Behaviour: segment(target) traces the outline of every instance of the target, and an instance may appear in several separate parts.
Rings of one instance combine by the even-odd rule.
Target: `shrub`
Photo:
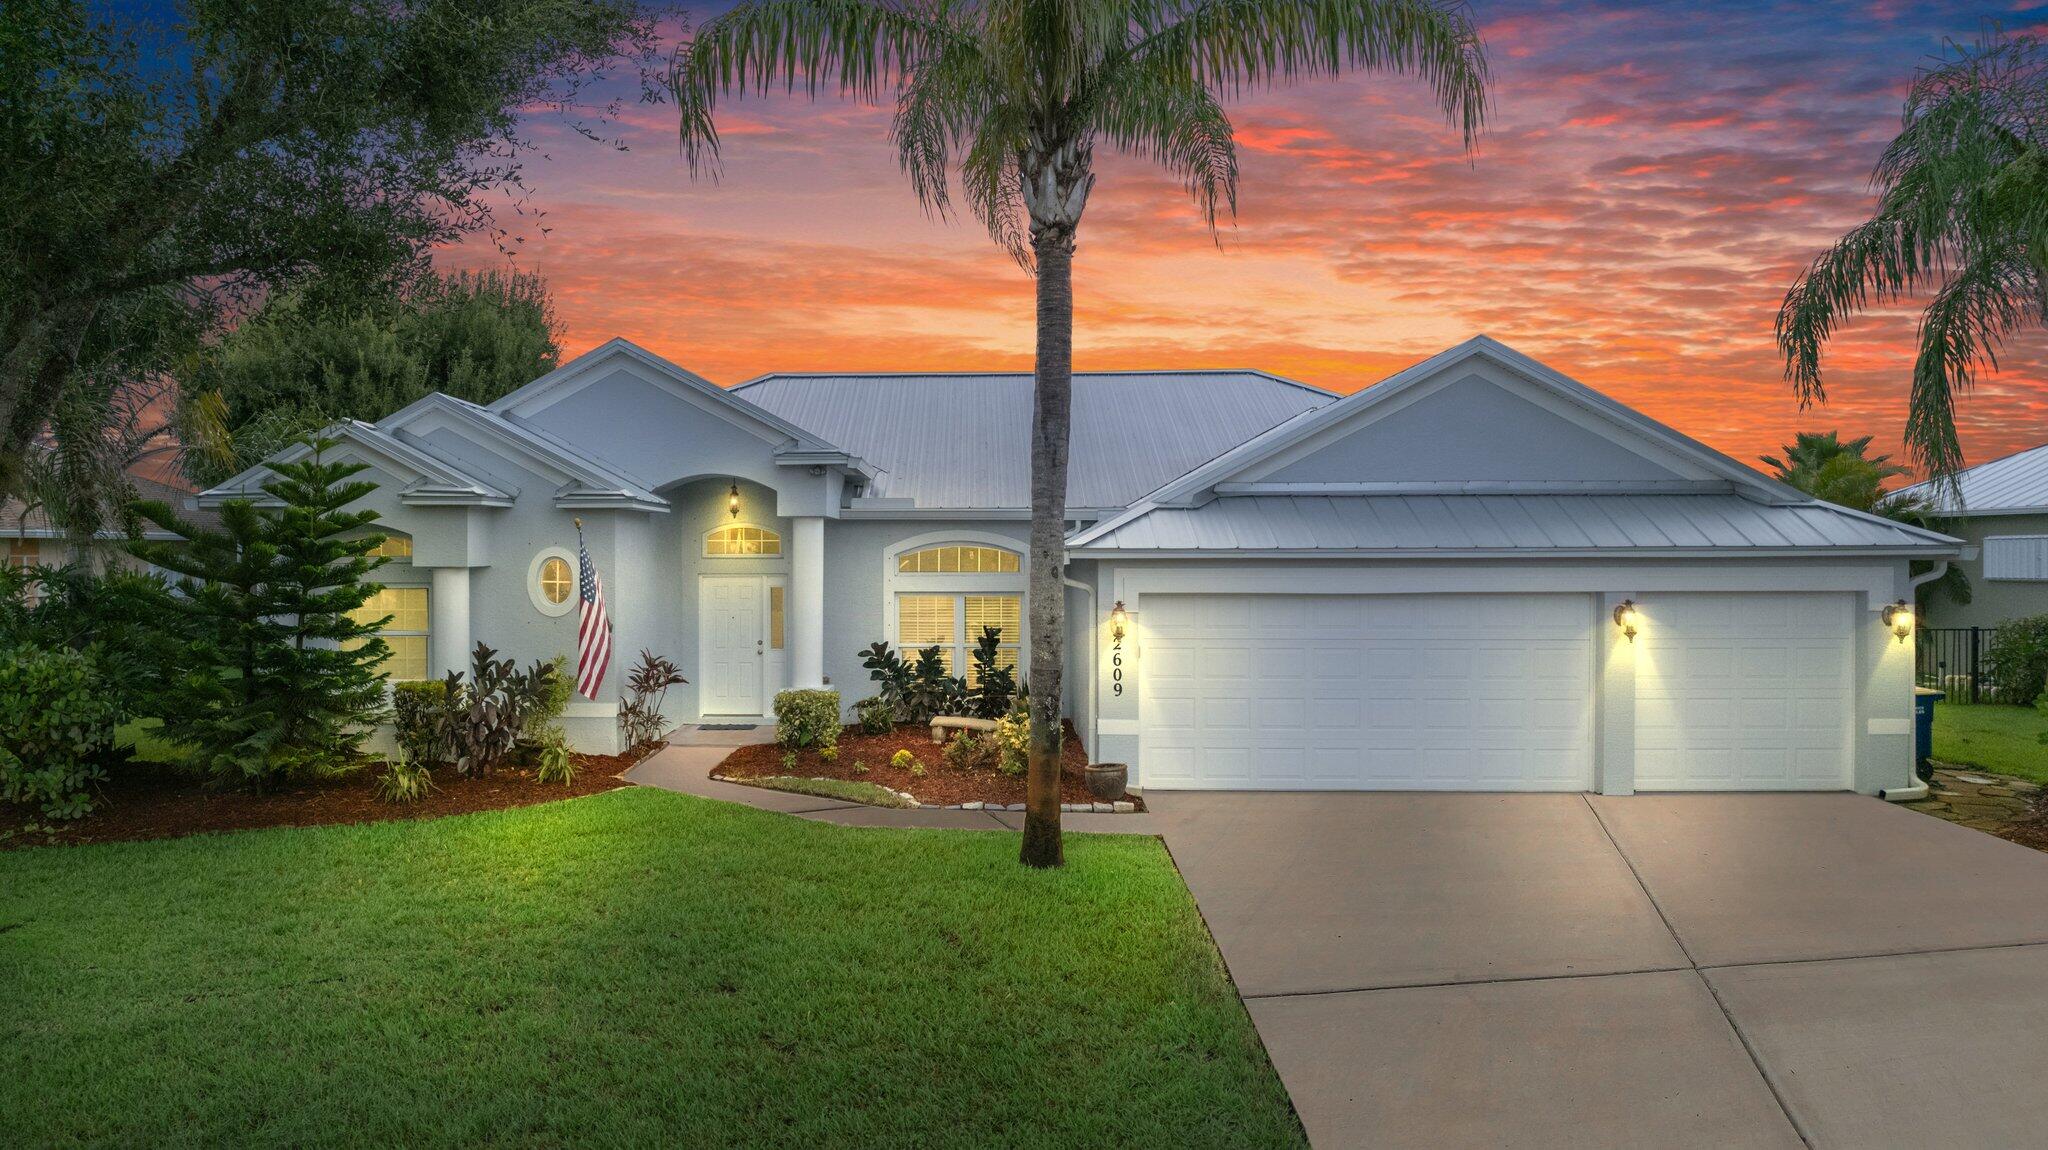
[[[550,661],[552,673],[539,685],[520,740],[521,749],[537,763],[540,752],[550,745],[562,745],[566,752],[566,736],[559,723],[574,691],[574,682],[570,675],[568,656],[559,654]]]
[[[820,760],[829,763],[836,762],[840,752],[836,745],[831,745],[820,748],[817,753]]]
[[[1004,774],[1014,776],[1023,775],[1028,767],[1029,728],[1029,714],[1026,708],[1019,705],[998,721],[992,737],[998,748],[997,768]]]
[[[905,702],[907,717],[911,722],[926,723],[935,715],[957,714],[965,709],[965,681],[948,674],[938,644],[920,650],[911,671],[911,680]]]
[[[889,709],[891,723],[904,715],[912,678],[910,666],[885,642],[877,641],[861,652],[863,666],[869,670],[871,679],[879,685],[879,705]],[[867,733],[885,733],[870,729]]]
[[[486,774],[503,763],[516,746],[531,717],[545,707],[557,676],[554,663],[537,661],[525,672],[517,671],[513,659],[497,660],[496,651],[480,641],[473,652],[470,681],[465,685],[462,672],[450,672],[443,687],[450,701],[448,744],[455,769],[461,774]]]
[[[916,756],[907,749],[900,749],[891,756],[890,764],[894,769],[907,770],[917,763]]]
[[[794,750],[807,748],[836,746],[840,725],[840,697],[838,691],[829,688],[785,690],[776,694],[773,707],[777,723],[777,740],[784,748]]]
[[[942,753],[947,766],[957,770],[968,771],[997,767],[1000,759],[1000,747],[992,737],[966,731],[958,731],[947,743]]]
[[[440,680],[403,681],[394,685],[392,698],[395,738],[401,752],[423,767],[449,760],[448,737],[451,730],[448,709],[448,682]]]
[[[798,762],[798,755],[794,750],[785,752],[780,759],[783,769],[787,771],[794,770]]]
[[[896,706],[881,694],[860,700],[856,703],[854,709],[863,733],[872,735],[887,734],[893,729],[896,715]]]
[[[869,773],[869,769],[863,761],[857,760],[851,766],[852,771],[857,774]]]
[[[573,757],[566,745],[559,736],[540,744],[535,771],[536,781],[545,784],[569,785],[574,781],[576,770]]]
[[[415,759],[402,748],[387,763],[385,769],[378,777],[375,784],[375,793],[381,800],[396,804],[408,804],[420,801],[435,789],[428,765]]]
[[[90,658],[82,652],[21,646],[0,651],[0,798],[9,802],[41,804],[44,814],[54,818],[77,818],[91,811],[90,784],[104,777],[103,761],[112,747],[115,726],[120,717],[118,706],[103,684]]]
[[[627,678],[628,692],[619,712],[619,722],[623,742],[629,750],[660,739],[669,726],[662,714],[666,694],[671,687],[688,683],[674,662],[653,655],[650,650],[642,649],[639,663]]]
[[[1017,688],[1014,670],[1002,661],[1001,642],[1001,628],[986,625],[977,640],[972,659],[977,686],[968,698],[968,709],[975,718],[999,719],[1010,710]]]
[[[2008,621],[1998,627],[1983,655],[1986,677],[1995,685],[1998,701],[2024,705],[2036,703],[2048,681],[2048,615],[2037,615]]]
[[[907,769],[909,774],[914,777],[923,777],[926,773],[926,768],[921,761],[913,758]]]

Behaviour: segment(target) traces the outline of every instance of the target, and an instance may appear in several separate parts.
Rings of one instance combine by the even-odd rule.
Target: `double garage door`
[[[1336,789],[1585,790],[1594,788],[1595,642],[1608,642],[1612,627],[1591,595],[1174,595],[1146,596],[1141,671],[1141,769],[1145,786],[1163,789]],[[1669,594],[1641,600],[1644,623],[1636,644],[1636,789],[1836,789],[1849,785],[1855,639],[1851,596],[1821,594]]]

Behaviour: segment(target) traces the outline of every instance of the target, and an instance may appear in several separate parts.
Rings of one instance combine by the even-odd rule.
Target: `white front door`
[[[1147,595],[1143,601],[1141,768],[1148,789],[1589,790],[1592,784],[1594,606],[1585,594],[1339,595],[1171,595]]]
[[[757,716],[764,712],[768,637],[764,576],[703,577],[700,584],[700,672],[703,682],[700,694],[700,711],[707,715]]]

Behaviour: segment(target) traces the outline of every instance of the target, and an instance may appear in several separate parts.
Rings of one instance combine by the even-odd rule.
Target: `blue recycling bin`
[[[1914,702],[1916,749],[1916,770],[1922,779],[1931,778],[1931,768],[1928,761],[1932,748],[1932,733],[1935,711],[1935,703],[1946,698],[1944,691],[1916,686]]]

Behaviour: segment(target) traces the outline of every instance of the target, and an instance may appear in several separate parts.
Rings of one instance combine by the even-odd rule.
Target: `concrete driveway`
[[[1178,793],[1147,797],[1311,1137],[1319,1146],[1986,1146],[2038,1144],[2048,1133],[2048,888],[2048,855],[1869,798],[1845,794],[1660,796]]]

